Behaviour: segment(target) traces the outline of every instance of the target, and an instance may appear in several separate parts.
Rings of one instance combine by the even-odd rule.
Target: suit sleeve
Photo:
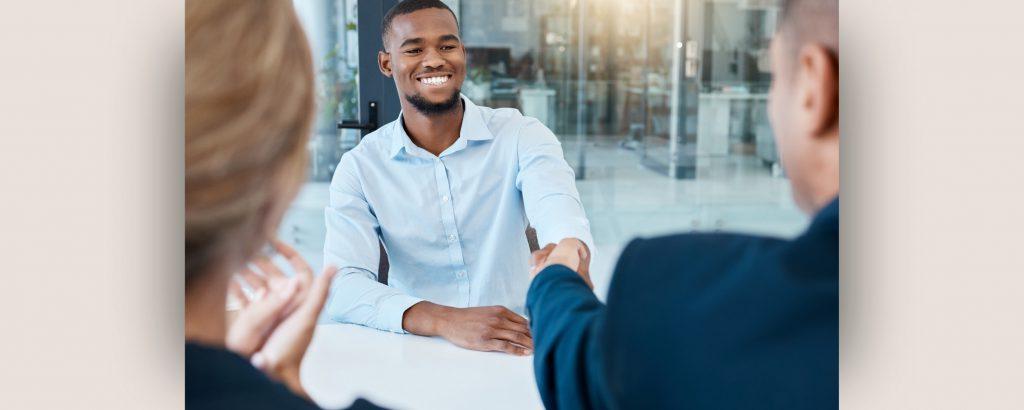
[[[607,392],[603,367],[603,338],[602,333],[606,308],[596,297],[592,291],[576,273],[563,265],[552,265],[540,272],[532,283],[527,296],[527,304],[534,341],[534,366],[537,383],[543,403],[547,409],[583,409],[608,407]]]

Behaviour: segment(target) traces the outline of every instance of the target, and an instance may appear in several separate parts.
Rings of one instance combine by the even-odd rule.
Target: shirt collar
[[[494,137],[484,121],[483,110],[464,95],[460,94],[460,98],[464,105],[464,114],[459,137],[452,146],[445,150],[441,156],[450,154],[466,147],[468,141],[492,140]],[[393,122],[392,141],[390,152],[393,159],[404,149],[408,153],[425,153],[426,151],[414,144],[403,126],[403,114],[400,113],[398,120]]]

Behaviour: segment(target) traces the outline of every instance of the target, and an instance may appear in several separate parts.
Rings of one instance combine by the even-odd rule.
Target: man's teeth
[[[420,81],[426,84],[431,85],[437,85],[442,84],[448,81],[449,77],[447,76],[440,76],[438,77],[429,77],[420,79]]]

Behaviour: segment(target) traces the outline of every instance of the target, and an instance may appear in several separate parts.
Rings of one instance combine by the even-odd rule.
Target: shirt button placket
[[[446,238],[449,244],[449,252],[452,264],[458,269],[455,273],[460,296],[462,296],[464,306],[469,306],[470,298],[468,274],[465,268],[457,227],[455,223],[455,215],[449,178],[448,178],[444,162],[439,159],[435,159],[435,171],[437,182],[439,196],[441,199],[442,221],[446,234]]]

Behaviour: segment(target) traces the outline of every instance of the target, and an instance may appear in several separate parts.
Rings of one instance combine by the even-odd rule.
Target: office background
[[[778,15],[778,0],[446,0],[459,19],[468,60],[467,77],[462,93],[478,104],[493,107],[512,107],[538,119],[555,132],[577,177],[577,186],[592,226],[597,250],[592,269],[601,294],[620,251],[631,238],[685,231],[735,231],[790,237],[800,232],[808,221],[792,203],[788,183],[781,171],[766,114],[766,98],[770,79],[768,48]],[[329,181],[342,154],[356,145],[366,130],[338,127],[338,123],[367,124],[373,110],[377,126],[394,120],[398,112],[393,82],[380,74],[376,66],[381,16],[395,0],[293,0],[311,42],[317,68],[319,111],[310,151],[309,179],[282,225],[281,234],[311,260],[320,263],[324,236],[323,208],[327,203]]]

